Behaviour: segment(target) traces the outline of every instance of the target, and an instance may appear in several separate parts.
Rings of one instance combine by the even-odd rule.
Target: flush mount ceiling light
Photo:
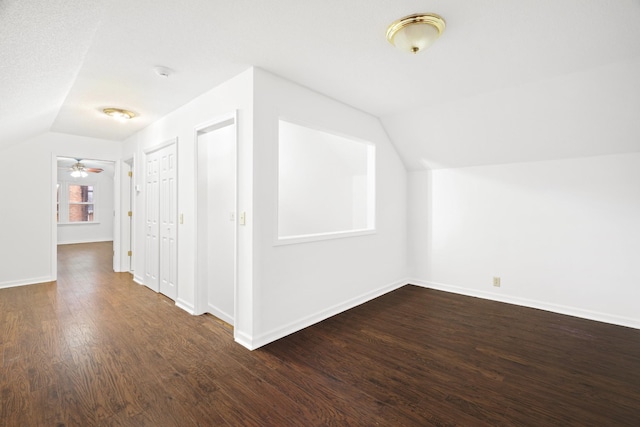
[[[443,32],[446,24],[443,18],[438,15],[422,13],[407,16],[394,22],[388,27],[386,35],[388,41],[399,49],[415,54],[429,47]]]
[[[136,114],[130,111],[122,109],[116,108],[106,108],[102,110],[105,114],[116,119],[120,121],[125,121],[130,119],[136,116]]]

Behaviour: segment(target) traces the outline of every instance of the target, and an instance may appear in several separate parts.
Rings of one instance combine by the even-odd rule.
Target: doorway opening
[[[57,278],[59,248],[69,245],[78,245],[72,250],[68,250],[64,253],[78,253],[92,245],[104,248],[109,246],[110,262],[106,266],[97,266],[115,270],[118,261],[114,250],[119,243],[114,215],[120,192],[118,186],[119,181],[117,178],[118,166],[115,161],[91,159],[69,156],[54,156],[53,194],[53,220],[52,277]],[[92,246],[88,251],[93,252]]]
[[[237,227],[239,222],[237,206],[237,121],[235,112],[216,119],[196,128],[196,189],[196,230],[196,277],[197,289],[196,314],[209,313],[234,326],[236,301],[237,271]]]

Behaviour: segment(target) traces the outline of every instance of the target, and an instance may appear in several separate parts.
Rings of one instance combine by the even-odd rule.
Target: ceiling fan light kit
[[[393,45],[401,50],[415,54],[431,46],[435,41],[444,31],[446,24],[445,20],[439,15],[431,13],[419,13],[410,15],[395,21],[388,27],[386,35],[387,40]]]
[[[114,118],[119,121],[125,121],[134,118],[136,114],[128,110],[117,108],[109,107],[111,108],[104,108],[103,110],[104,114]]]
[[[82,163],[80,159],[76,159],[76,163],[72,165],[69,169],[71,177],[78,178],[83,178],[87,177],[89,172],[94,173],[99,173],[103,172],[103,168],[88,168]]]
[[[79,162],[71,166],[70,171],[70,176],[76,178],[83,178],[88,176],[88,174],[85,167],[85,165]]]

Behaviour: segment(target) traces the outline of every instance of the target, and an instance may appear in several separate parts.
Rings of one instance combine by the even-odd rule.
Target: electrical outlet
[[[501,285],[501,281],[500,277],[493,277],[493,286],[496,287],[500,287]]]

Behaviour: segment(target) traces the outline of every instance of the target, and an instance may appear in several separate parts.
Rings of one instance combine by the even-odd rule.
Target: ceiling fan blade
[[[99,173],[103,172],[103,169],[101,168],[85,168],[85,171],[95,173]]]

